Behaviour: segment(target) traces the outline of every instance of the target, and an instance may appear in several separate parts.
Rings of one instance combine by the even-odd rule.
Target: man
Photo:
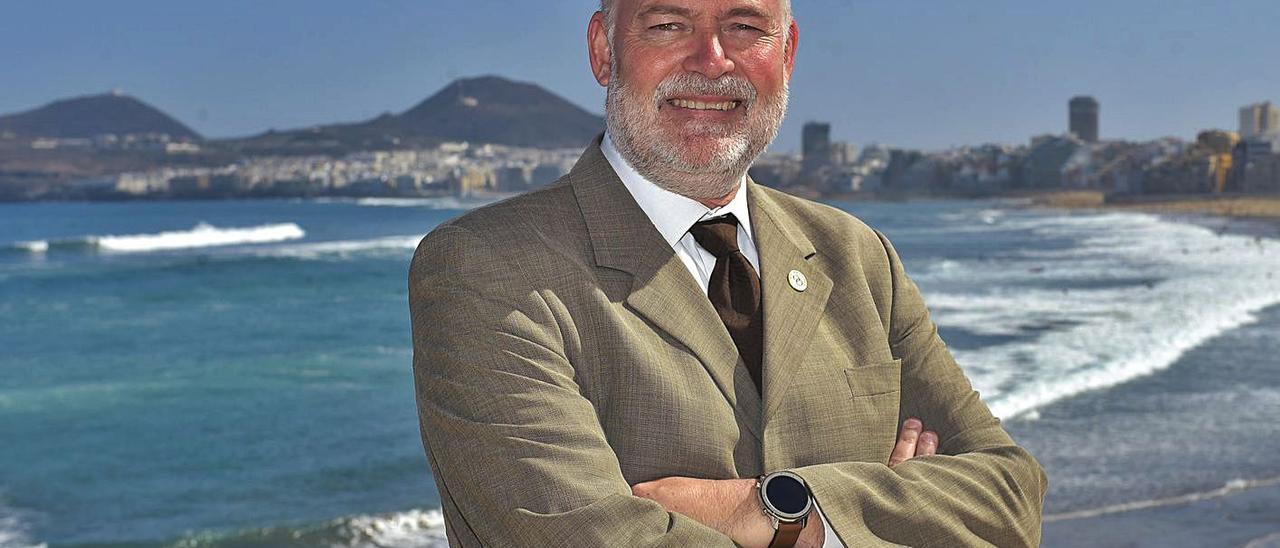
[[[846,213],[755,185],[746,170],[776,135],[785,107],[800,32],[785,0],[605,0],[588,27],[589,54],[594,76],[607,89],[607,133],[589,147],[570,174],[553,186],[474,211],[435,229],[419,246],[409,274],[415,377],[424,445],[438,487],[451,546],[608,546],[1031,545],[1038,544],[1045,476],[1033,457],[1013,443],[972,389],[941,340],[890,242]]]

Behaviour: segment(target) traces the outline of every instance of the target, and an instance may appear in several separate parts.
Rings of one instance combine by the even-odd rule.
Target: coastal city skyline
[[[489,197],[519,193],[549,184],[571,169],[582,145],[600,132],[604,120],[535,84],[490,76],[457,80],[406,111],[355,123],[325,124],[234,139],[206,139],[166,113],[121,92],[64,99],[31,111],[0,117],[0,200],[58,199],[347,197]],[[1239,107],[1239,130],[1196,129],[1194,139],[1174,136],[1140,142],[1100,137],[1102,104],[1092,96],[1076,95],[1066,103],[1066,127],[1040,132],[1021,144],[988,143],[928,151],[833,140],[830,122],[810,121],[803,126],[801,154],[772,152],[757,159],[750,172],[756,182],[809,196],[930,196],[979,197],[1016,193],[1090,190],[1113,196],[1266,193],[1280,190],[1280,109],[1268,101]]]
[[[1189,2],[1107,4],[1077,1],[1069,7],[1002,5],[974,7],[938,5],[927,10],[816,0],[795,6],[801,26],[801,51],[792,88],[792,106],[775,151],[799,152],[802,124],[816,120],[832,122],[834,140],[928,150],[986,143],[1024,143],[1029,136],[1058,131],[1064,123],[1062,98],[1090,94],[1105,106],[1100,138],[1142,141],[1213,128],[1235,131],[1236,112],[1241,106],[1280,98],[1280,74],[1256,68],[1280,54],[1276,41],[1253,39],[1271,32],[1265,22],[1280,18],[1280,6],[1263,2],[1238,2],[1209,11]],[[208,138],[242,137],[263,132],[369,119],[383,112],[399,112],[456,78],[492,73],[538,84],[593,113],[600,113],[604,95],[585,68],[583,28],[594,1],[578,0],[550,5],[509,5],[483,1],[461,6],[435,7],[387,1],[354,8],[328,3],[250,5],[235,2],[181,7],[148,4],[125,10],[80,1],[54,7],[31,5],[8,6],[0,24],[0,79],[8,82],[0,113],[24,112],[56,99],[120,89],[169,113]]]

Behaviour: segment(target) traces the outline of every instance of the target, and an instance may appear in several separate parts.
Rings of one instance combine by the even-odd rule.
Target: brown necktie
[[[689,230],[699,245],[716,257],[716,262],[710,278],[708,297],[727,329],[749,371],[759,393],[762,388],[762,366],[763,322],[761,302],[761,284],[756,272],[739,248],[737,234],[737,218],[730,214],[697,223]]]

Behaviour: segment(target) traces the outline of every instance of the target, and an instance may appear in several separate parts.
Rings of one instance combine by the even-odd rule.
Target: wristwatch
[[[757,477],[757,490],[763,506],[763,513],[771,520],[775,533],[768,548],[790,548],[794,546],[806,524],[809,515],[813,507],[813,499],[809,488],[802,478],[793,472],[785,471],[779,471]]]

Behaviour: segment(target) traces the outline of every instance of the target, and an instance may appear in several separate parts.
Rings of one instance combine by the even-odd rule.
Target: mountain
[[[10,115],[0,116],[0,132],[11,132],[17,135],[27,137],[88,138],[103,134],[143,134],[148,133],[167,134],[174,139],[201,140],[200,135],[165,113],[135,98],[117,93],[110,93],[59,100],[33,110]]]
[[[385,114],[364,122],[326,125],[287,131],[271,131],[254,137],[224,141],[227,146],[248,154],[274,153],[334,153],[353,150],[389,148],[408,145],[432,145],[447,141],[463,141],[535,148],[582,148],[605,127],[603,119],[534,84],[517,82],[494,75],[456,80],[430,97],[400,114]]]
[[[457,80],[394,119],[394,123],[408,132],[450,140],[490,143],[539,148],[579,147],[584,145],[604,128],[604,120],[534,84],[511,81],[497,76],[485,76],[476,78]]]

